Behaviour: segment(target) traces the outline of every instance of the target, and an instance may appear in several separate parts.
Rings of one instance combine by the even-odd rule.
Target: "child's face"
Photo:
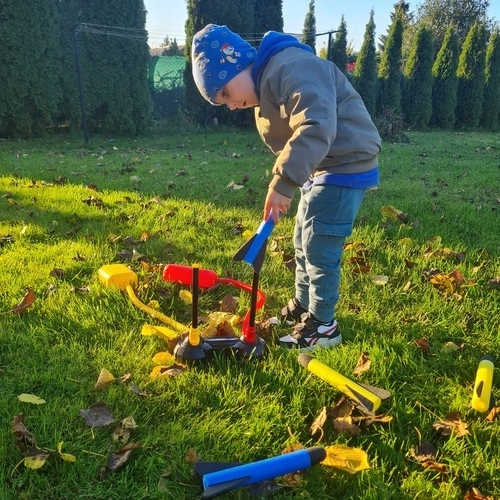
[[[225,104],[230,110],[251,108],[258,105],[259,101],[254,89],[254,85],[250,71],[251,65],[237,75],[226,84],[217,95],[215,100],[217,104]]]

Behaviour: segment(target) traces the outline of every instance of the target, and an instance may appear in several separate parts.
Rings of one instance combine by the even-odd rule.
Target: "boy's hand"
[[[279,222],[280,213],[286,214],[290,207],[292,199],[280,194],[273,189],[269,189],[266,197],[264,209],[264,220],[266,220],[269,214],[272,216],[275,225]]]

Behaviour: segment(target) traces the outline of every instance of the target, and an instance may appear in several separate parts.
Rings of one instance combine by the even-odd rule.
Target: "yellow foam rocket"
[[[479,412],[485,412],[491,410],[495,404],[492,392],[493,375],[494,367],[493,359],[490,355],[486,355],[481,358],[478,366],[471,403],[473,409]]]
[[[364,384],[354,382],[320,361],[305,353],[302,353],[297,357],[300,364],[309,371],[340,391],[357,404],[361,409],[370,413],[374,413],[381,405],[383,400],[391,396],[391,393],[386,390]]]

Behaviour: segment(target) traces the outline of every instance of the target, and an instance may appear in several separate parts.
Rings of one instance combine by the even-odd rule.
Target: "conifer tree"
[[[255,34],[264,33],[271,30],[281,32],[283,31],[282,0],[256,0],[255,7],[254,22],[254,26],[253,30]]]
[[[455,113],[457,94],[457,74],[459,51],[458,38],[453,27],[450,25],[445,34],[441,48],[439,50],[433,65],[432,72],[434,79],[432,93],[432,113],[430,123],[432,126],[446,129],[453,129],[455,122]]]
[[[482,111],[481,124],[485,129],[496,131],[500,125],[500,33],[500,29],[496,28],[492,33],[486,51],[485,74],[485,81],[483,107]]]
[[[424,129],[428,126],[431,117],[432,109],[432,84],[433,80],[432,71],[434,50],[433,47],[432,35],[428,29],[422,26],[417,31],[404,71],[404,86],[402,96],[402,106],[404,118],[407,125],[413,128]]]
[[[378,114],[390,113],[401,114],[401,62],[402,48],[403,26],[402,17],[396,8],[393,22],[390,26],[389,31],[384,47],[379,67],[378,74],[377,109]]]
[[[457,72],[458,80],[457,97],[456,120],[456,126],[459,128],[475,128],[479,126],[482,110],[483,97],[485,81],[485,63],[486,41],[486,32],[484,24],[475,23],[469,31],[463,44],[459,59],[459,63]]]
[[[301,41],[310,46],[313,50],[316,54],[316,30],[315,7],[315,0],[310,0],[309,4],[308,11],[305,18],[302,36]]]
[[[371,116],[375,114],[376,106],[377,74],[377,67],[375,43],[375,33],[374,10],[372,9],[370,13],[370,17],[365,29],[364,37],[361,48],[356,60],[353,83],[355,88],[361,96]]]
[[[347,72],[346,68],[348,60],[347,53],[347,25],[344,17],[342,14],[340,23],[335,35],[335,39],[331,47],[330,53],[328,58],[335,63],[340,70],[345,74]]]
[[[0,97],[0,137],[27,137],[39,134],[56,124],[56,118],[61,95],[56,76],[62,68],[58,67],[57,55],[60,49],[57,42],[57,28],[53,3],[47,0],[28,0],[21,2],[14,0],[4,0],[1,13],[3,20],[0,24]]]

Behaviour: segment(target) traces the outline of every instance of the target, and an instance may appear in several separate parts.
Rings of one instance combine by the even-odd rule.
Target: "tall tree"
[[[497,130],[500,125],[500,29],[496,28],[492,33],[486,50],[485,73],[485,81],[483,107],[482,111],[481,124],[484,128],[491,130]]]
[[[449,26],[453,27],[458,37],[459,47],[463,44],[468,33],[474,23],[485,23],[488,27],[494,22],[487,17],[487,12],[490,4],[490,0],[424,0],[419,6],[416,17],[416,23],[425,25],[432,32],[436,49],[441,47],[446,31]]]
[[[456,126],[460,128],[475,128],[479,126],[480,119],[482,111],[483,95],[485,82],[485,62],[486,40],[486,30],[484,24],[480,23],[475,23],[471,28],[463,44],[459,59],[459,63],[457,72],[458,80],[457,98],[456,119]]]
[[[390,113],[401,114],[401,57],[403,30],[403,17],[399,9],[396,8],[393,22],[390,26],[389,31],[380,62],[378,73],[377,110],[378,114]]]
[[[348,60],[347,51],[347,25],[344,17],[342,14],[341,19],[339,26],[335,35],[335,39],[331,45],[330,53],[328,59],[334,62],[337,66],[342,72],[346,73],[346,68]]]
[[[442,45],[433,64],[432,73],[434,77],[432,95],[432,108],[431,125],[439,128],[452,129],[455,124],[455,112],[457,96],[457,73],[459,53],[458,38],[452,26],[446,31]]]
[[[282,0],[255,0],[254,21],[254,33],[264,33],[271,30],[281,32],[283,31],[283,27]]]
[[[25,137],[37,135],[55,124],[59,104],[62,98],[57,82],[57,73],[63,70],[58,64],[57,55],[60,50],[57,37],[58,30],[55,19],[55,10],[52,1],[27,0],[22,2],[14,0],[5,0],[1,6],[0,39],[0,86],[0,137]]]
[[[315,7],[315,0],[310,0],[309,4],[308,11],[305,17],[303,31],[301,41],[310,46],[313,50],[316,54],[316,30]]]
[[[376,108],[377,69],[376,53],[375,46],[375,33],[374,10],[370,10],[370,17],[365,29],[362,45],[359,53],[357,57],[354,72],[354,86],[362,98],[370,114],[374,115]]]
[[[241,111],[237,113],[233,113],[221,107],[214,107],[205,101],[196,88],[192,76],[191,48],[194,34],[210,23],[226,25],[234,32],[239,34],[253,44],[258,45],[263,32],[255,29],[254,24],[256,11],[256,0],[242,0],[231,2],[224,0],[187,0],[187,18],[185,27],[186,37],[185,51],[187,62],[184,75],[185,89],[185,99],[184,108],[188,113],[190,119],[203,124],[215,117],[221,122],[230,123],[247,127],[253,120],[252,110]]]
[[[431,117],[432,109],[432,87],[433,79],[432,70],[434,55],[432,36],[429,30],[422,26],[418,30],[408,59],[404,68],[404,85],[402,95],[402,104],[403,112],[406,124],[417,129],[425,129],[428,125]]]

